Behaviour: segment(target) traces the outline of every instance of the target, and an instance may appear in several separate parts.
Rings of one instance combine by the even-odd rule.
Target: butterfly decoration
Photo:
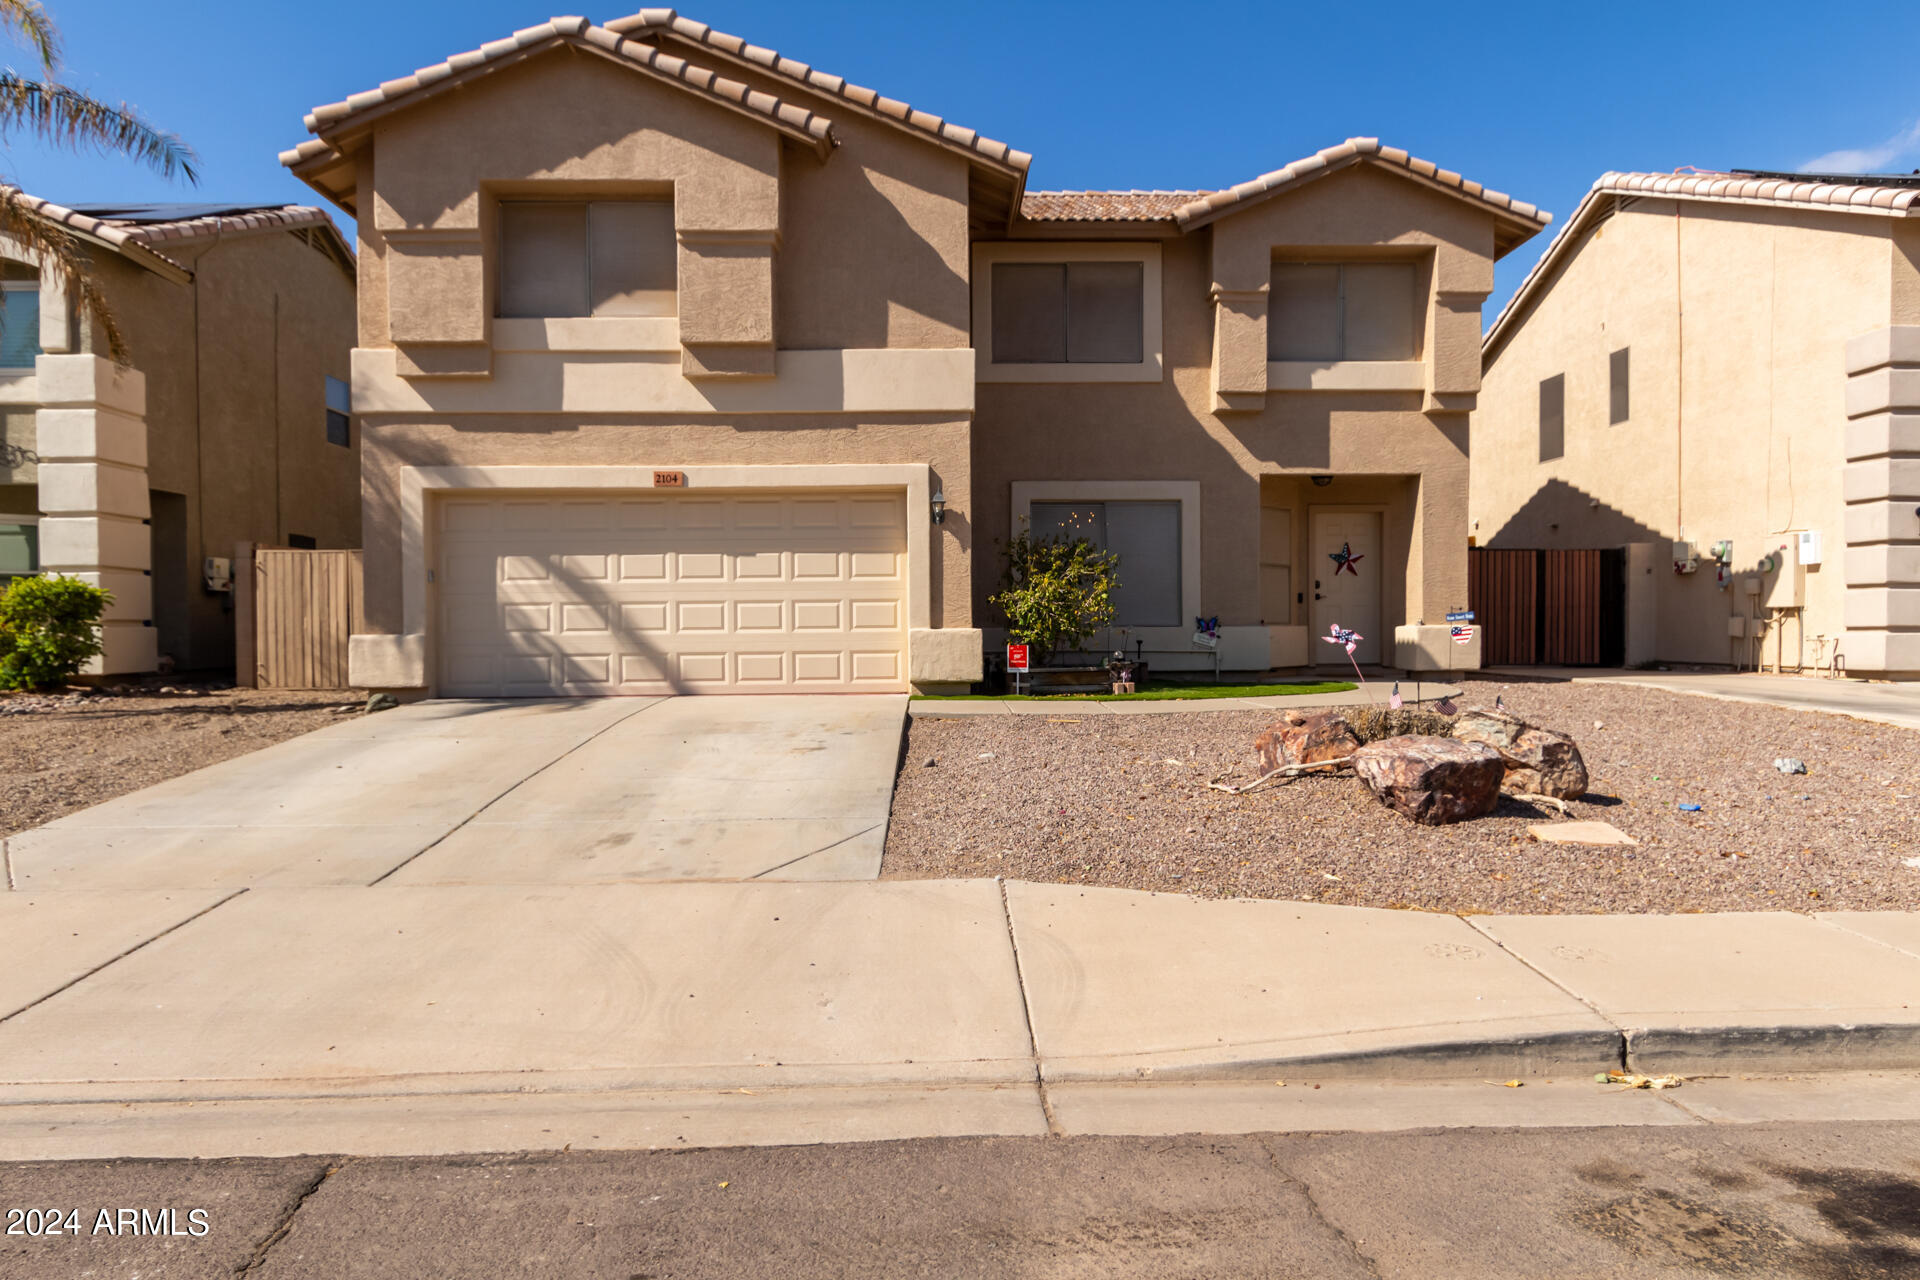
[[[1329,553],[1328,558],[1334,562],[1336,566],[1334,573],[1336,577],[1342,571],[1349,572],[1358,577],[1356,565],[1360,560],[1365,559],[1364,555],[1356,555],[1351,552],[1350,542],[1344,543],[1340,552]]]

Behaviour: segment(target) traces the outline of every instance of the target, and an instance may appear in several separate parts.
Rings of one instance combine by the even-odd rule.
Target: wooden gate
[[[261,688],[324,690],[348,688],[348,638],[363,627],[362,553],[358,550],[315,550],[261,547],[252,553],[254,682]]]
[[[1474,548],[1469,551],[1469,604],[1482,631],[1482,665],[1618,666],[1624,662],[1625,551],[1621,549],[1521,550]]]

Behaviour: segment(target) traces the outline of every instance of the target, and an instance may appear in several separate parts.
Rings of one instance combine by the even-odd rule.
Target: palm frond
[[[0,0],[0,27],[14,35],[19,42],[34,52],[44,72],[50,76],[57,70],[61,59],[59,32],[39,0]]]
[[[11,71],[0,71],[0,137],[23,127],[49,143],[71,147],[89,147],[125,155],[142,162],[166,177],[180,177],[197,184],[196,154],[178,136],[146,122],[131,106],[106,104],[82,92],[57,83],[29,79]]]
[[[64,229],[44,219],[22,202],[22,193],[12,186],[0,186],[0,232],[40,259],[43,273],[51,272],[63,285],[68,299],[83,322],[89,319],[98,324],[107,344],[109,357],[122,367],[129,363],[128,347],[114,315],[92,277],[89,266],[78,240]]]

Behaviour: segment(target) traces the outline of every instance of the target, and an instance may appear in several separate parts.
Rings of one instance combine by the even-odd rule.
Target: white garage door
[[[812,492],[460,495],[438,501],[441,692],[461,696],[552,696],[682,692],[893,691],[904,690],[907,611],[904,500],[900,494]]]

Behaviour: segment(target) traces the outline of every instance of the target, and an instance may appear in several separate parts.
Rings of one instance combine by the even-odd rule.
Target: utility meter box
[[[227,593],[233,591],[232,568],[232,560],[222,557],[205,557],[203,564],[203,574],[207,591],[217,593]]]
[[[1803,531],[1798,534],[1798,557],[1800,566],[1815,566],[1821,564],[1821,535],[1819,531]]]
[[[1690,574],[1696,572],[1698,567],[1698,556],[1694,545],[1687,541],[1674,541],[1671,546],[1675,573]]]
[[[1804,569],[1796,553],[1796,544],[1790,541],[1779,553],[1781,564],[1779,569],[1768,578],[1765,596],[1765,606],[1769,609],[1798,609],[1804,607],[1805,589]]]

